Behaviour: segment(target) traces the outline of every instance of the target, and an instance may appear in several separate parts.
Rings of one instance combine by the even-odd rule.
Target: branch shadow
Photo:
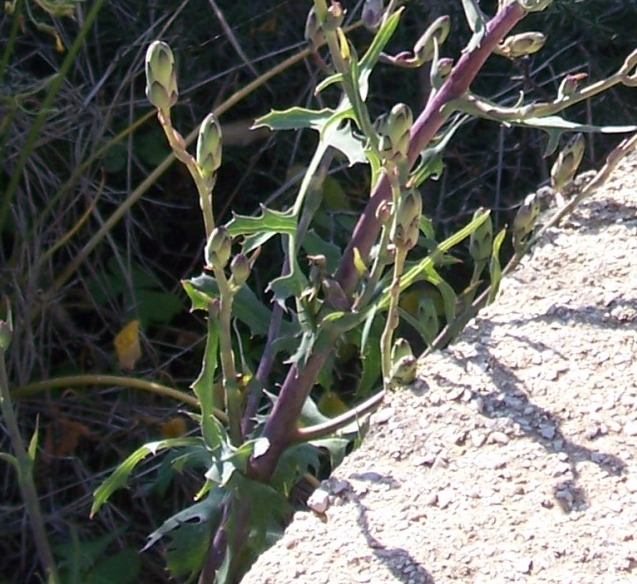
[[[356,507],[357,515],[357,523],[371,551],[389,570],[397,581],[407,584],[416,582],[420,584],[436,584],[433,575],[412,556],[407,550],[397,547],[390,547],[383,543],[371,533],[367,513],[367,509],[360,499],[359,495],[350,490],[348,494],[348,501]],[[394,478],[381,476],[367,477],[360,475],[353,475],[349,477],[357,480],[385,484],[392,488],[396,488],[400,485]]]

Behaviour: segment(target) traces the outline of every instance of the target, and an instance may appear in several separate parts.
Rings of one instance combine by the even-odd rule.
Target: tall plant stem
[[[59,584],[60,581],[47,535],[33,476],[33,458],[27,450],[24,445],[11,399],[5,362],[5,350],[0,347],[0,407],[15,456],[15,458],[2,457],[6,460],[14,461],[18,477],[18,481],[21,493],[27,512],[39,558],[46,575],[48,584]]]
[[[411,165],[425,147],[452,112],[443,109],[448,102],[461,96],[469,89],[471,83],[496,46],[513,27],[525,16],[526,12],[520,4],[513,2],[499,11],[487,25],[485,34],[479,46],[475,50],[464,53],[445,82],[415,122],[411,132],[411,139],[408,157]],[[299,415],[320,370],[330,352],[330,348],[312,353],[302,371],[293,365],[288,372],[276,403],[264,429],[263,435],[269,440],[270,446],[267,452],[257,458],[251,458],[248,473],[255,478],[266,480],[271,476],[281,455],[294,434]],[[339,266],[337,278],[346,294],[351,294],[357,285],[359,277],[354,262],[354,251],[357,247],[364,262],[368,259],[371,248],[377,237],[380,227],[376,214],[379,205],[391,197],[391,186],[385,175],[379,181],[354,231],[352,239]]]

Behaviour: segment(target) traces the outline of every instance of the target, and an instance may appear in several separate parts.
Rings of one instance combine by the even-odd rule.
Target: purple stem
[[[444,115],[441,110],[445,104],[462,96],[469,88],[471,83],[496,46],[504,37],[526,14],[521,5],[515,1],[499,11],[487,25],[485,34],[479,47],[472,51],[464,53],[450,75],[412,126],[409,159],[412,164],[441,127],[449,114]],[[250,460],[248,474],[254,478],[265,481],[270,478],[283,451],[287,447],[294,435],[298,418],[304,403],[315,382],[317,375],[329,354],[329,349],[312,354],[300,372],[295,365],[291,367],[282,387],[277,401],[267,421],[263,434],[270,442],[270,448],[262,455]],[[380,226],[376,218],[376,210],[382,202],[390,199],[391,193],[388,179],[384,175],[377,185],[353,233],[353,237],[342,258],[336,277],[345,292],[350,295],[356,288],[358,277],[353,260],[354,248],[358,249],[365,262],[379,232]]]

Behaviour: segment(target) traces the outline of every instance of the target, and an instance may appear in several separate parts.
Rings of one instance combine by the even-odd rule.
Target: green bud
[[[527,32],[510,36],[497,46],[494,52],[502,56],[512,59],[532,54],[538,51],[544,46],[546,39],[544,34],[537,32]]]
[[[559,85],[557,97],[559,101],[566,99],[574,95],[577,91],[581,81],[587,77],[587,73],[579,73],[573,74],[566,75]]]
[[[582,160],[585,147],[585,142],[583,134],[579,133],[572,138],[564,149],[559,154],[551,170],[551,186],[558,192],[562,191],[566,185],[572,181]]]
[[[382,201],[376,210],[376,217],[381,225],[386,225],[391,218],[391,204],[387,201]]]
[[[324,42],[324,34],[314,6],[313,5],[307,16],[304,36],[307,43],[314,49]]]
[[[145,66],[147,84],[146,91],[146,95],[150,103],[156,108],[161,111],[165,111],[177,103],[178,95],[178,91],[174,61],[174,57],[171,49],[168,44],[160,41],[154,41],[148,48],[146,55]]]
[[[392,384],[408,385],[414,382],[416,378],[417,368],[417,360],[413,354],[410,344],[403,338],[397,339],[392,348],[391,359],[392,364],[391,375],[391,380]]]
[[[326,303],[332,308],[344,312],[351,310],[351,303],[338,281],[331,278],[324,278],[321,285]]]
[[[251,269],[250,261],[246,255],[242,253],[240,253],[234,256],[230,265],[231,277],[230,284],[237,288],[242,287],[245,283],[250,275]]]
[[[450,17],[446,15],[438,18],[429,26],[414,46],[413,50],[415,61],[415,66],[419,66],[433,59],[434,55],[434,39],[439,46],[443,44],[450,32]]]
[[[362,22],[367,29],[373,32],[377,30],[382,20],[384,9],[384,0],[366,0],[362,10]]]
[[[230,258],[232,245],[232,240],[228,234],[227,229],[223,226],[214,228],[207,242],[204,252],[205,261],[208,267],[216,267],[223,270]]]
[[[480,262],[487,261],[491,255],[493,235],[493,225],[490,215],[470,236],[469,247],[470,255],[475,262]],[[473,220],[484,212],[484,209],[480,208],[474,211]]]
[[[334,31],[341,26],[344,20],[345,15],[345,11],[339,2],[333,0],[327,11],[327,15],[323,24],[323,29],[326,31]]]
[[[533,229],[539,212],[539,203],[537,195],[534,193],[529,195],[525,198],[514,219],[513,224],[513,244],[515,249],[518,250],[525,239],[529,235]]]
[[[402,194],[398,203],[398,208],[393,227],[390,233],[390,238],[393,244],[398,248],[409,250],[416,245],[419,237],[419,225],[422,212],[422,199],[420,194],[414,187]]]
[[[413,115],[411,109],[405,104],[400,103],[393,106],[392,110],[387,114],[380,116],[376,121],[375,126],[379,135],[379,150],[383,158],[390,160],[406,158],[408,151],[410,140],[410,132],[413,122]]]
[[[200,126],[196,150],[196,159],[204,179],[210,189],[214,186],[216,176],[216,172],[220,167],[222,159],[222,133],[221,128],[215,116],[211,113],[205,118]]]

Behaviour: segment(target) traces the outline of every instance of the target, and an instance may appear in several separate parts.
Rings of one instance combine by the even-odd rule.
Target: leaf
[[[18,474],[20,471],[20,465],[19,465],[16,457],[14,456],[4,452],[0,452],[0,460],[3,460],[8,464],[14,467],[15,470]]]
[[[301,245],[305,252],[309,255],[320,255],[324,256],[326,261],[325,268],[328,273],[333,273],[337,269],[339,261],[342,256],[342,252],[340,248],[332,243],[328,242],[323,239],[313,230],[309,230],[305,236]]]
[[[275,110],[257,119],[253,127],[255,129],[259,127],[266,126],[273,130],[293,130],[306,128],[310,128],[321,131],[325,123],[336,111],[327,107],[320,110],[312,110],[305,108],[295,106],[286,110],[280,111]]]
[[[269,233],[271,236],[280,234],[295,235],[297,228],[297,218],[292,209],[283,212],[269,209],[261,204],[261,215],[257,216],[244,216],[233,213],[233,218],[227,225],[228,234],[232,237]]]
[[[555,129],[559,130],[576,132],[609,134],[637,132],[637,125],[615,126],[607,125],[603,126],[575,123],[558,116],[553,115],[551,116],[522,118],[513,122],[519,125],[524,126],[535,127],[547,131]]]
[[[309,443],[314,446],[326,450],[329,454],[331,467],[332,471],[341,464],[345,457],[347,448],[352,441],[349,439],[338,437],[314,440]],[[355,422],[355,432],[359,434],[359,424]]]
[[[213,414],[214,402],[213,386],[217,367],[219,344],[219,332],[216,320],[209,317],[207,323],[207,339],[201,372],[191,386],[199,401],[201,412],[201,429],[203,438],[206,445],[213,452],[217,451],[222,444],[224,431],[220,423]]]
[[[468,24],[473,33],[473,34],[467,46],[462,52],[470,52],[477,48],[479,48],[486,31],[486,18],[484,14],[480,9],[476,0],[462,0],[463,7]]]
[[[369,78],[372,71],[378,61],[381,54],[396,30],[398,23],[403,11],[402,7],[393,13],[382,25],[375,35],[370,46],[360,61],[359,66],[359,78],[358,83],[362,100],[365,101],[367,97],[369,89]]]
[[[173,577],[189,574],[198,571],[201,567],[210,543],[211,538],[221,519],[222,504],[226,495],[222,489],[215,487],[209,491],[205,499],[175,514],[168,519],[156,530],[150,534],[149,539],[142,551],[148,549],[164,537],[169,536],[166,552],[168,567]]]
[[[351,128],[351,122],[346,122],[348,123],[331,126],[325,131],[323,138],[324,142],[346,155],[350,167],[358,163],[366,163],[367,159],[363,139],[355,136]]]
[[[502,229],[494,239],[492,253],[489,267],[490,275],[490,289],[488,297],[487,304],[491,304],[496,298],[500,288],[502,274],[499,256],[500,248],[504,240],[506,233],[506,229]]]
[[[115,348],[119,367],[123,370],[133,370],[137,362],[142,356],[141,348],[139,340],[139,320],[132,320],[120,330],[120,331],[115,337],[113,341]]]
[[[234,296],[233,309],[233,316],[248,326],[252,335],[261,336],[267,335],[270,321],[272,317],[270,310],[261,303],[249,286],[245,283]],[[208,274],[204,273],[196,277],[181,282],[192,303],[192,310],[207,310],[210,300],[219,297],[218,285],[214,278]],[[289,323],[282,322],[282,331],[286,333],[291,329]]]
[[[95,514],[108,499],[112,495],[114,491],[125,486],[131,473],[137,464],[149,454],[156,455],[159,450],[184,446],[189,446],[201,444],[201,438],[181,437],[148,443],[139,448],[126,458],[102,484],[94,493],[94,501],[90,513],[91,519]]]
[[[294,259],[292,269],[289,274],[281,276],[271,281],[268,287],[273,293],[274,299],[281,307],[285,307],[285,301],[290,297],[298,297],[307,286],[308,284],[307,280],[297,263],[296,259]]]

